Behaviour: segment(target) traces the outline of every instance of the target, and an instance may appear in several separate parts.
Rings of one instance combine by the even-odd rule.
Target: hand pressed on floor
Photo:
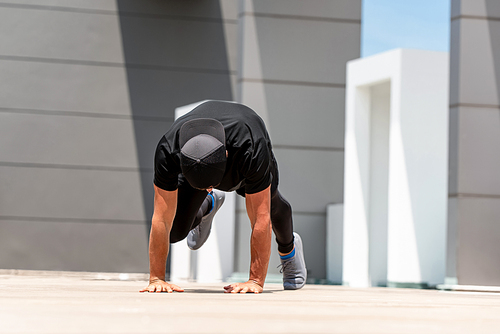
[[[149,285],[145,288],[139,291],[142,292],[165,292],[172,293],[173,291],[182,292],[185,290],[183,289],[178,286],[174,284],[169,283],[162,280],[153,280],[155,281],[150,281]]]
[[[255,281],[250,280],[244,283],[234,283],[224,287],[225,291],[225,293],[245,293],[249,292],[258,294],[262,292],[263,291],[263,287],[256,283]]]

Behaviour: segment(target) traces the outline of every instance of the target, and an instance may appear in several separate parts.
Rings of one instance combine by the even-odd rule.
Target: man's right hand
[[[150,281],[148,286],[140,291],[141,292],[165,292],[172,293],[173,291],[182,292],[185,290],[183,289],[178,286],[174,284],[169,283],[159,279],[151,281]]]

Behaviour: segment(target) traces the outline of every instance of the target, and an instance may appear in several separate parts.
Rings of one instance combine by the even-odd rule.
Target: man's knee
[[[182,233],[172,233],[171,231],[170,236],[170,242],[171,244],[176,243],[180,241],[181,241],[187,237],[187,232],[186,234]]]

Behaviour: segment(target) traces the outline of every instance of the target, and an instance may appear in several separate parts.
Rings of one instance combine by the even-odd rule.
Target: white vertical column
[[[203,246],[196,252],[197,256],[197,267],[196,277],[198,282],[221,282],[226,280],[233,273],[234,253],[234,236],[235,232],[234,228],[235,216],[235,199],[236,193],[233,192],[229,193],[225,193],[226,197],[224,203],[214,218],[212,226],[212,230],[209,238]]]
[[[369,156],[370,96],[368,87],[361,88],[350,84],[348,73],[345,150],[344,207],[344,223],[343,282],[349,286],[364,287],[369,286],[369,236],[368,232],[369,184]]]
[[[370,88],[370,106],[371,110],[370,135],[370,174],[369,217],[369,265],[370,281],[372,286],[383,286],[387,284],[387,238],[388,228],[387,224],[388,218],[388,192],[389,162],[389,140],[390,116],[391,108],[390,104],[391,94],[390,95],[391,84],[390,80],[385,82],[376,84]]]
[[[235,193],[226,193],[226,197],[224,203],[214,218],[210,236],[204,245],[198,251],[191,251],[188,247],[186,242],[182,241],[171,245],[171,281],[190,281],[195,280],[199,282],[219,282],[223,281],[232,274],[233,270],[234,256],[234,242],[235,210]],[[205,101],[201,101],[192,104],[176,108],[175,113],[176,119],[182,116],[192,110]]]
[[[409,176],[409,167],[418,167],[408,165],[407,155],[414,153],[406,151],[409,147],[404,141],[403,132],[409,130],[401,122],[402,118],[406,116],[401,114],[411,111],[402,102],[401,95],[403,94],[401,82],[407,73],[401,73],[401,59],[398,59],[400,72],[393,78],[391,90],[392,102],[389,147],[389,169],[388,204],[389,208],[388,221],[388,242],[387,278],[389,282],[406,283],[416,283],[421,282],[421,277],[417,244],[414,226],[416,222],[413,215],[414,205],[410,191]],[[416,161],[415,163],[420,164],[425,163]],[[418,144],[414,149],[419,150]],[[418,126],[417,122],[412,126]],[[416,114],[414,118],[420,117]]]
[[[170,281],[179,283],[191,281],[194,279],[194,272],[192,271],[191,260],[191,255],[190,250],[185,242],[178,242],[170,245]]]
[[[447,171],[448,83],[448,57],[446,53],[415,50],[396,50],[348,63],[346,116],[344,202],[344,228],[343,281],[352,286],[365,286],[382,283],[426,283],[432,285],[443,282],[444,276]],[[387,93],[377,102],[377,97],[387,81],[390,81],[390,122],[387,112],[378,112],[377,108],[387,109]]]
[[[393,107],[391,112],[389,197],[388,278],[389,282],[406,283],[427,283],[432,285],[444,282],[445,267],[446,214],[447,196],[448,86],[449,59],[446,53],[412,50],[401,50],[400,73],[393,81]]]

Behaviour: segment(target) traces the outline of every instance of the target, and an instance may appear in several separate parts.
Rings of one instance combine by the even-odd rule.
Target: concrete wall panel
[[[135,115],[167,118],[173,121],[173,109],[178,106],[192,103],[196,96],[201,100],[210,98],[228,100],[232,100],[229,76],[220,74],[132,69],[117,67],[110,67],[32,62],[4,60],[0,62],[0,75],[3,79],[0,83],[0,94],[1,108],[12,108],[83,112],[118,115],[130,115],[133,108]],[[133,82],[133,86],[127,85],[127,80]]]
[[[280,184],[279,188],[284,197],[290,202],[295,211],[319,213],[326,214],[326,206],[330,203],[341,203],[343,200],[343,169],[344,163],[343,152],[312,150],[300,150],[274,149],[276,157],[279,166],[280,178]]]
[[[117,7],[116,4],[116,0],[46,0],[0,0],[0,6],[8,8],[31,8],[41,10],[82,10],[105,11],[116,11]]]
[[[148,272],[147,243],[147,224],[100,223],[84,222],[55,222],[34,220],[26,221],[0,219],[0,268],[40,270],[64,270],[118,272],[130,273],[141,272]]]
[[[491,41],[500,36],[500,21],[472,20],[460,20],[460,54],[459,59],[460,65],[459,69],[460,93],[459,103],[490,105],[500,105],[499,86],[500,71],[496,64],[500,51]]]
[[[226,48],[225,32],[229,38],[235,38],[237,31],[237,25],[233,23],[229,24],[223,24],[219,22],[160,20],[145,19],[140,17],[121,17],[120,22],[126,50],[127,63],[132,64],[142,64],[160,66],[216,70],[227,74],[228,70],[237,70],[234,68],[228,69],[228,64],[236,65],[236,48]],[[157,38],[144,38],[151,34],[158,34]],[[228,63],[228,57],[232,59]],[[175,52],[171,49],[175,48]]]
[[[0,152],[1,162],[48,164],[134,168],[138,165],[138,157],[135,149],[134,126],[142,129],[138,134],[149,149],[145,149],[146,153],[142,161],[150,163],[150,168],[153,169],[153,162],[154,152],[157,142],[170,126],[171,122],[151,121],[135,121],[135,125],[132,119],[116,119],[92,117],[77,117],[70,115],[27,114],[16,112],[0,112],[0,132],[8,138],[8,143],[0,146]]]
[[[492,285],[496,286],[500,285],[500,268],[497,261],[500,257],[500,224],[498,224],[498,217],[500,217],[500,198],[458,198],[458,226],[457,275],[459,284],[470,285]]]
[[[312,0],[306,2],[299,0],[287,0],[285,7],[281,1],[254,0],[243,0],[243,5],[239,7],[247,13],[259,13],[284,15],[285,16],[304,16],[320,18],[340,19],[349,20],[361,20],[361,2],[357,1],[343,0],[338,0],[334,1],[328,0]]]
[[[204,1],[188,0],[181,1],[171,0],[158,0],[138,2],[134,0],[27,0],[1,0],[0,6],[24,8],[32,8],[42,10],[53,10],[66,11],[71,10],[87,12],[94,12],[104,14],[110,14],[119,11],[129,14],[147,14],[154,16],[174,17],[179,16],[184,19],[189,18],[205,18],[218,19],[223,18],[237,20],[237,2],[233,0],[208,0]]]
[[[460,56],[461,41],[460,32],[461,24],[460,20],[456,20],[451,22],[450,43],[450,86],[449,105],[455,105],[460,102],[460,92],[461,84],[459,79],[460,77],[460,68],[461,54]]]
[[[459,190],[462,193],[492,195],[500,195],[500,155],[497,153],[500,146],[500,113],[498,109],[475,108],[469,108],[461,107],[459,113],[459,150],[458,155],[459,173],[459,177],[458,181],[460,185]]]
[[[445,284],[457,284],[457,253],[458,245],[457,243],[458,239],[457,235],[458,221],[458,197],[453,197],[448,199],[448,209],[447,213],[448,221],[447,227],[446,258],[446,273]]]
[[[1,60],[0,65],[0,75],[3,79],[0,83],[0,96],[1,106],[5,108],[19,108],[24,109],[78,111],[130,115],[130,102],[128,96],[128,88],[126,82],[126,72],[124,68],[115,68],[92,66],[60,64],[51,64],[36,62],[13,61]]]
[[[342,149],[344,144],[344,115],[345,105],[344,100],[345,92],[344,88],[317,87],[289,85],[266,84],[249,82],[244,85],[242,92],[242,97],[263,118],[270,133],[273,145],[278,146],[318,147]],[[258,92],[263,92],[263,99],[257,98]]]
[[[451,283],[473,285],[500,285],[500,272],[497,265],[500,255],[498,236],[500,181],[498,174],[500,163],[497,152],[500,144],[500,50],[499,46],[500,34],[500,2],[493,0],[453,0],[452,5],[451,73],[450,144],[450,173],[448,239],[448,244],[455,248],[448,251],[447,275]]]
[[[345,80],[345,64],[359,55],[359,45],[350,42],[359,38],[361,25],[332,22],[276,19],[265,17],[246,17],[243,39],[243,53],[245,58],[242,69],[242,76],[246,79],[256,79],[279,80],[302,82],[311,82],[323,84],[343,84]],[[271,30],[274,34],[268,34]]]
[[[452,0],[452,18],[459,15],[481,16],[496,17],[500,17],[500,3],[496,0]]]
[[[8,216],[86,219],[92,219],[145,221],[144,205],[141,192],[140,173],[136,171],[118,171],[52,168],[39,168],[0,166],[0,188],[10,190],[0,192],[0,211],[3,216]],[[152,172],[147,176],[152,180]]]
[[[104,15],[82,12],[61,11],[18,8],[3,8],[0,12],[0,29],[7,31],[16,26],[16,34],[3,34],[0,38],[0,55],[9,55],[83,61],[124,63],[124,54],[122,36],[126,38],[125,44],[135,44],[134,48],[127,49],[127,63],[142,65],[207,69],[228,71],[224,29],[233,39],[236,35],[237,25],[193,20],[185,21],[128,16],[120,18],[116,15]],[[236,49],[231,47],[229,55],[232,59],[231,63],[235,65]],[[159,34],[158,38],[143,38],[155,32]],[[176,52],[172,52],[173,45],[177,47]]]
[[[100,15],[77,12],[70,12],[16,8],[1,8],[0,13],[0,29],[6,31],[15,27],[16,34],[2,34],[0,38],[0,55],[8,55],[38,57],[72,60],[82,60],[123,63],[123,53],[120,35],[119,17],[115,15]]]
[[[293,216],[294,222],[294,230],[299,233],[302,239],[304,247],[304,255],[308,272],[308,277],[312,279],[325,278],[326,274],[326,215],[308,215],[296,214]]]
[[[459,180],[458,176],[459,170],[459,166],[458,162],[459,156],[459,125],[459,108],[450,108],[449,119],[449,136],[448,159],[448,194],[457,194],[459,187]]]

